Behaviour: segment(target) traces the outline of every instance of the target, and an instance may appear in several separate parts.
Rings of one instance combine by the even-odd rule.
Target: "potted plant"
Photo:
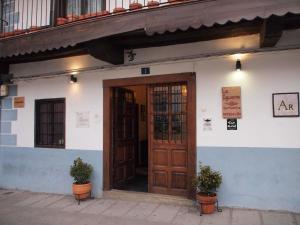
[[[78,19],[81,20],[86,18],[89,17],[89,14],[82,14],[80,15],[79,15]]]
[[[3,33],[5,34],[2,36],[7,37],[15,35],[14,34],[14,32],[12,31],[8,31]]]
[[[186,0],[168,0],[168,3],[174,4],[172,3],[177,3],[185,1]]]
[[[110,14],[107,10],[103,10],[99,12],[98,11],[97,16],[105,16]]]
[[[75,21],[79,19],[79,16],[74,14],[71,14],[67,15],[66,19],[67,17],[67,22],[71,22]]]
[[[18,29],[14,30],[14,35],[17,35],[22,34],[26,32],[26,30],[22,29]]]
[[[60,18],[57,18],[57,25],[62,25],[66,23],[67,21],[67,19],[62,17],[58,17]]]
[[[133,1],[129,6],[130,11],[131,10],[136,10],[144,8],[143,7],[143,5],[137,1]]]
[[[121,13],[126,12],[126,9],[122,7],[117,7],[113,9],[113,13],[118,14],[116,13]]]
[[[38,30],[42,28],[39,26],[32,26],[29,28],[29,32],[37,31]]]
[[[194,180],[193,183],[197,190],[197,194],[196,196],[199,206],[200,213],[206,214],[210,214],[214,212],[215,210],[215,205],[217,201],[217,196],[216,192],[222,182],[222,177],[220,172],[212,170],[210,166],[203,166],[200,162],[200,170]]]
[[[149,0],[147,4],[147,7],[151,8],[159,6],[161,4],[157,1],[153,0]]]
[[[83,19],[95,17],[100,13],[98,12],[92,12],[79,16],[79,19]]]
[[[78,157],[76,160],[74,160],[73,164],[70,169],[70,175],[74,178],[74,182],[72,187],[74,196],[78,200],[82,200],[87,198],[90,197],[91,193],[92,185],[90,181],[89,180],[91,176],[93,169],[91,165],[87,163],[84,163],[81,158]]]

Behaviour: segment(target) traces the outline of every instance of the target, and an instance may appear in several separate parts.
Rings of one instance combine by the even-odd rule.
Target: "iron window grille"
[[[35,147],[58,148],[65,148],[65,101],[64,97],[59,99],[46,99],[36,100],[35,105]]]

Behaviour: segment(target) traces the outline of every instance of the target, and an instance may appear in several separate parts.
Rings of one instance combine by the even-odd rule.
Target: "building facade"
[[[136,190],[145,185],[142,181],[128,185],[129,181],[146,174],[146,186],[145,192],[191,196],[191,179],[195,175],[200,162],[220,171],[223,177],[223,182],[218,193],[220,204],[224,206],[279,210],[300,211],[300,141],[299,137],[300,125],[299,111],[300,73],[300,4],[296,1],[247,3],[213,1],[184,1],[179,4],[163,3],[159,7],[86,18],[59,25],[49,17],[49,23],[36,24],[37,20],[23,27],[20,33],[4,34],[20,28],[7,28],[11,23],[2,27],[3,35],[0,41],[0,58],[2,85],[8,87],[8,92],[1,97],[0,174],[0,187],[51,193],[71,194],[72,179],[69,175],[69,168],[75,158],[80,157],[94,167],[92,178],[94,196],[101,197],[104,191],[112,189]],[[97,10],[97,1],[86,1],[89,9],[83,9],[84,1],[66,2],[63,13],[52,10],[56,18],[67,18],[70,13],[77,16],[82,15],[82,10],[89,14]],[[238,110],[240,115],[230,118],[224,115],[224,87],[240,89]],[[108,13],[116,7],[102,2],[101,9],[106,5]],[[62,1],[47,3],[41,4],[56,7]],[[29,31],[33,24],[43,28]],[[276,95],[282,98],[276,106]],[[122,7],[129,9],[129,2]],[[14,0],[15,9],[19,2]]]

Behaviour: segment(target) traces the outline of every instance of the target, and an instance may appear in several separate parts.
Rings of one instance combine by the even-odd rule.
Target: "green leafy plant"
[[[200,170],[198,173],[198,175],[194,178],[193,182],[193,186],[197,188],[197,191],[207,195],[213,195],[222,183],[222,176],[220,172],[212,170],[210,166],[203,166],[200,162],[200,167],[199,165]]]
[[[74,183],[77,184],[84,184],[88,183],[93,170],[93,168],[90,164],[86,163],[83,162],[81,158],[78,157],[76,160],[74,160],[73,164],[70,169],[70,174],[74,179]]]

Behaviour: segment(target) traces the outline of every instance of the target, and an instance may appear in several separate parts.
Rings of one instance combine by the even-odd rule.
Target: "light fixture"
[[[182,85],[182,96],[186,97],[187,95],[187,86],[186,85]]]
[[[237,59],[236,64],[236,71],[241,71],[242,67],[240,59]]]
[[[70,78],[70,83],[72,84],[77,82],[77,77],[75,75],[71,75]]]

